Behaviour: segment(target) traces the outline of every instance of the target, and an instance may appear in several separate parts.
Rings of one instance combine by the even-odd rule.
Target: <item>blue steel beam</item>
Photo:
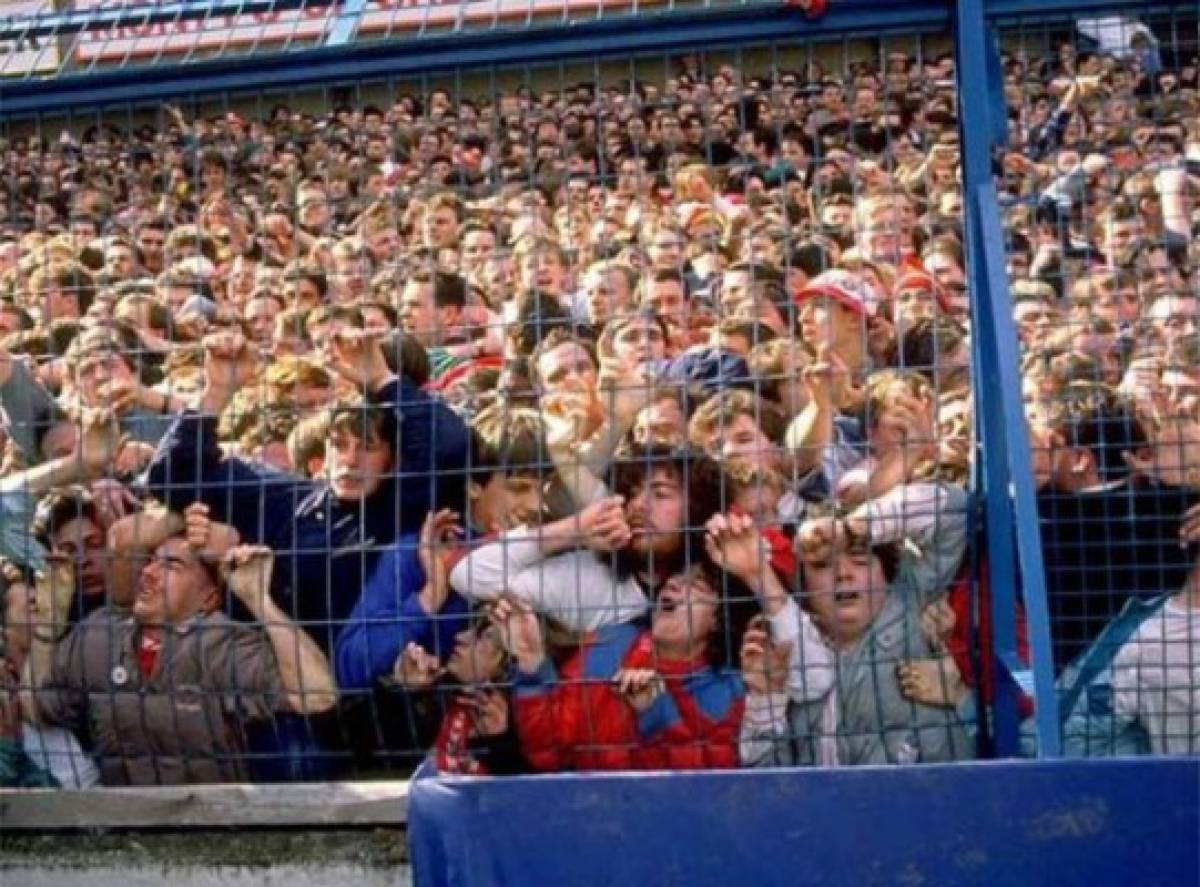
[[[1187,4],[1130,0],[982,0],[984,17],[990,21],[1008,18],[1036,18],[1048,16],[1069,17],[1073,19],[1088,18],[1121,13],[1132,15],[1142,15],[1173,10],[1178,11]]]
[[[0,17],[0,42],[34,37],[56,37],[88,32],[227,16],[263,14],[336,5],[341,0],[207,0],[207,2],[175,2],[68,11],[48,15]]]
[[[1057,757],[1062,752],[1043,563],[1029,442],[1021,397],[1017,339],[1008,292],[1003,235],[992,167],[992,156],[999,132],[991,59],[993,35],[985,20],[983,0],[958,0],[955,30],[962,149],[966,245],[972,294],[975,403],[980,432],[982,469],[987,519],[987,546],[993,625],[993,651],[999,676],[994,704],[996,753],[1005,757],[1018,754],[1018,698],[1029,677],[1018,664],[1016,621],[1018,584],[1023,594],[1031,649],[1038,752],[1041,757]]]
[[[819,21],[809,22],[798,12],[775,3],[641,15],[635,19],[624,15],[581,22],[514,29],[401,38],[392,41],[319,48],[174,65],[95,71],[86,74],[0,82],[0,118],[17,118],[122,104],[142,105],[190,95],[217,94],[233,95],[357,80],[376,80],[520,64],[522,68],[606,55],[617,58],[732,46],[761,45],[795,39],[832,39],[848,36],[909,34],[949,28],[948,6],[940,0],[902,0],[882,7],[873,0],[841,0]]]

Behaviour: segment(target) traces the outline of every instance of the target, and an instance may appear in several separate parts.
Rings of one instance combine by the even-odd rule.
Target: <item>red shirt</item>
[[[138,650],[138,658],[139,668],[143,679],[149,679],[154,672],[162,649],[162,637],[154,636],[144,631],[140,635]]]

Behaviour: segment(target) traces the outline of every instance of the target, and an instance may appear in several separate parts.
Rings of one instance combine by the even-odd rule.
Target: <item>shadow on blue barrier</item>
[[[519,779],[419,778],[411,786],[409,836],[416,885],[757,885],[1036,885],[1117,885],[1142,887],[1200,885],[1200,759],[1004,762],[920,767],[635,774],[555,775]]]

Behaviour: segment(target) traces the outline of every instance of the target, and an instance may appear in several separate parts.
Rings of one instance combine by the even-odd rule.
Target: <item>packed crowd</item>
[[[889,54],[884,63],[752,75],[687,56],[665,83],[580,84],[465,99],[441,90],[316,115],[279,105],[263,119],[165,112],[160,124],[10,136],[0,177],[0,399],[4,412],[0,545],[6,558],[0,770],[10,782],[71,786],[287,779],[408,772],[427,756],[445,773],[935,762],[974,758],[993,690],[986,562],[968,489],[976,456],[970,372],[971,289],[965,270],[953,59]],[[1144,29],[1123,53],[1006,57],[1011,149],[997,158],[1068,748],[1077,754],[1200,752],[1200,340],[1197,333],[1200,117],[1195,59],[1166,57]]]

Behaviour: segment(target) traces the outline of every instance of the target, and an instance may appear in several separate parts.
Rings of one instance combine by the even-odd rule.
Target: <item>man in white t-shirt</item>
[[[1116,716],[1140,723],[1147,733],[1154,754],[1186,755],[1200,753],[1200,568],[1199,564],[1184,590],[1170,598],[1155,612],[1143,621],[1131,638],[1121,647],[1113,663],[1113,704]]]

